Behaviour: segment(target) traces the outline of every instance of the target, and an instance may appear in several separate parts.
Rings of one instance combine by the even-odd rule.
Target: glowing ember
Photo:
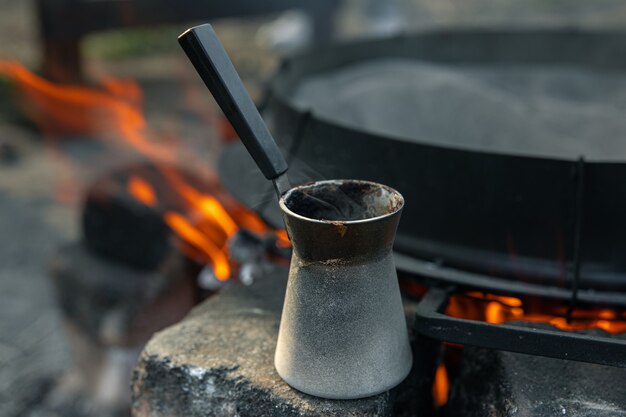
[[[436,370],[434,382],[433,387],[433,396],[434,402],[437,407],[441,407],[448,402],[449,390],[449,380],[446,368],[444,364],[439,364]]]
[[[6,76],[17,88],[25,112],[40,128],[45,135],[53,137],[70,134],[89,135],[130,149],[151,160],[163,175],[167,183],[158,185],[159,189],[168,189],[183,203],[184,209],[168,209],[167,205],[161,204],[166,209],[164,220],[180,239],[186,254],[200,262],[209,262],[213,267],[215,276],[221,280],[229,279],[231,272],[228,257],[227,240],[241,227],[260,234],[269,232],[267,225],[254,213],[246,209],[224,193],[216,191],[219,195],[204,193],[188,183],[178,171],[169,168],[179,160],[192,161],[200,165],[202,161],[193,161],[193,153],[173,148],[149,131],[142,109],[143,94],[139,86],[133,81],[105,79],[100,88],[54,84],[34,74],[16,62],[0,61],[0,75]],[[127,185],[128,193],[144,205],[155,206],[160,204],[155,186],[141,177],[133,176]],[[276,231],[277,245],[288,247],[289,241],[284,231]]]
[[[546,300],[523,300],[518,298],[475,292],[452,295],[445,313],[453,317],[484,321],[494,324],[499,324],[514,321],[539,322],[552,324],[560,329],[574,331],[598,328],[614,334],[626,332],[626,313],[609,309],[578,308],[574,310],[568,320],[568,307],[565,303],[553,302],[546,302]]]
[[[181,215],[173,212],[168,212],[165,216],[166,223],[188,243],[194,248],[201,249],[204,254],[208,255],[213,265],[213,270],[216,277],[220,280],[227,280],[230,276],[230,266],[224,249],[217,246],[206,235],[189,223],[187,219]]]
[[[148,206],[155,206],[157,202],[155,191],[149,183],[143,179],[134,175],[130,180],[128,184],[128,190],[131,195],[137,200]]]
[[[218,200],[211,195],[204,194],[193,187],[186,182],[179,173],[171,169],[163,169],[162,171],[169,182],[176,190],[181,198],[192,208],[192,213],[212,222],[225,233],[226,237],[230,237],[237,231],[238,227],[235,221],[227,212]]]
[[[278,240],[277,241],[277,246],[283,248],[289,248],[291,245],[287,232],[283,229],[279,230],[275,230],[275,234]]]

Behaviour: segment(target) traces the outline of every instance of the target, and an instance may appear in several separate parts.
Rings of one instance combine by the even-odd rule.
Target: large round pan
[[[626,69],[626,33],[593,33],[568,30],[504,31],[471,29],[422,33],[382,40],[369,40],[307,52],[286,61],[271,83],[265,114],[283,150],[291,153],[292,167],[298,167],[312,179],[333,178],[357,178],[384,183],[399,190],[406,199],[405,213],[398,232],[395,250],[415,258],[478,274],[565,288],[577,285],[581,289],[620,291],[626,288],[626,160],[614,154],[609,161],[589,155],[543,155],[533,150],[508,152],[489,148],[477,149],[462,142],[441,144],[437,137],[413,139],[372,132],[319,113],[293,97],[303,80],[358,63],[397,58],[441,64],[452,67],[476,64],[491,66],[517,65],[570,66],[595,70],[621,71]],[[233,177],[232,167],[239,151],[230,150],[221,166],[232,174],[223,176],[225,183],[236,195],[252,206],[262,203],[258,187],[238,170]]]

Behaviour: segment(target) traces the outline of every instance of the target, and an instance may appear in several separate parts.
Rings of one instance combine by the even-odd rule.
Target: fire
[[[445,313],[453,317],[484,321],[494,324],[500,324],[513,321],[542,322],[551,324],[562,330],[574,331],[598,328],[613,334],[626,332],[626,313],[610,309],[588,308],[576,308],[568,318],[568,305],[558,302],[548,303],[544,300],[523,300],[519,298],[496,295],[474,291],[461,294],[452,294]]]
[[[449,391],[449,380],[446,367],[443,363],[438,365],[436,370],[435,375],[433,386],[433,396],[434,402],[437,407],[441,407],[445,405],[448,401]]]
[[[60,85],[52,83],[34,74],[17,62],[7,61],[0,61],[0,73],[7,77],[19,90],[24,110],[35,121],[45,134],[104,133],[104,128],[116,130],[110,132],[124,134],[130,140],[142,141],[141,132],[146,126],[144,117],[140,109],[142,95],[139,87],[135,82],[109,79],[103,81],[103,88],[99,89],[70,85]]]
[[[218,279],[223,281],[230,278],[230,266],[224,250],[214,244],[212,240],[201,231],[194,227],[186,218],[179,214],[172,212],[168,212],[165,216],[165,220],[170,227],[181,236],[190,244],[192,248],[201,249],[210,259],[213,265],[214,274]]]
[[[569,306],[566,302],[533,298],[520,298],[493,294],[476,291],[452,294],[444,313],[453,317],[487,322],[493,324],[501,324],[513,321],[521,321],[541,323],[549,323],[562,330],[573,331],[585,330],[597,328],[615,334],[626,332],[626,312],[605,308],[576,308],[568,315]],[[434,404],[438,407],[442,407],[448,402],[450,385],[450,377],[446,366],[451,356],[439,364],[435,372],[432,392]],[[446,354],[463,347],[463,346],[446,342]]]
[[[132,176],[128,184],[128,190],[131,195],[137,200],[148,206],[156,206],[157,200],[155,192],[151,185],[145,180],[143,178],[136,176]]]
[[[285,229],[280,229],[275,231],[275,235],[277,238],[277,246],[283,248],[288,248],[291,246],[289,238],[287,233]]]
[[[140,87],[133,81],[110,79],[103,80],[100,87],[54,84],[34,74],[18,63],[10,61],[0,61],[0,75],[7,77],[17,89],[25,112],[40,128],[47,137],[74,134],[90,135],[133,151],[155,164],[167,182],[164,186],[173,191],[179,201],[183,202],[184,209],[170,208],[160,203],[155,185],[138,176],[130,177],[127,186],[128,193],[144,205],[154,207],[160,204],[165,207],[164,220],[180,240],[185,253],[198,261],[211,263],[216,277],[221,280],[226,280],[232,275],[228,257],[227,240],[241,227],[260,234],[269,233],[267,225],[254,213],[246,209],[223,192],[217,191],[212,194],[201,191],[187,182],[181,173],[171,168],[178,160],[191,161],[200,165],[202,161],[195,161],[193,154],[182,149],[174,149],[149,130],[142,108],[143,93]],[[289,240],[284,231],[274,231],[278,246],[289,246]]]

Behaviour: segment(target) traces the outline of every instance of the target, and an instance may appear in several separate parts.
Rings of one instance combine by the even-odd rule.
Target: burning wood
[[[150,130],[144,115],[142,105],[143,93],[137,83],[128,80],[104,79],[99,87],[91,87],[54,84],[34,74],[17,62],[0,62],[0,74],[8,78],[15,88],[25,113],[41,130],[46,137],[59,138],[68,135],[87,135],[136,154],[143,159],[147,159],[157,169],[161,183],[156,184],[148,178],[134,175],[127,179],[125,193],[142,205],[156,210],[176,237],[186,255],[198,262],[210,264],[216,277],[220,280],[228,280],[231,276],[231,268],[228,256],[228,241],[241,227],[258,234],[275,234],[257,215],[236,202],[222,190],[212,174],[203,173],[202,178],[208,178],[209,187],[203,187],[189,181],[177,166],[184,160],[186,167],[204,165],[191,150],[181,146],[173,147],[156,132]],[[278,232],[276,236],[282,247],[289,244],[285,234]]]

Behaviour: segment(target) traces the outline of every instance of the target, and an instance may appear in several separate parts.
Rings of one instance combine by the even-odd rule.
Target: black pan
[[[296,95],[305,80],[332,74],[358,64],[376,63],[390,59],[432,64],[459,69],[475,66],[486,68],[547,68],[554,72],[565,66],[589,72],[606,71],[619,77],[626,67],[626,32],[583,32],[570,30],[505,31],[472,29],[428,32],[381,40],[369,40],[307,52],[287,60],[271,82],[265,106],[265,117],[289,160],[293,177],[300,171],[300,181],[328,178],[357,178],[389,184],[405,196],[406,204],[395,247],[403,263],[417,272],[464,285],[473,281],[483,287],[499,282],[520,284],[565,296],[576,286],[583,300],[588,295],[598,301],[598,292],[605,293],[607,302],[622,304],[626,285],[626,175],[626,158],[616,153],[581,152],[558,146],[533,148],[515,143],[511,151],[498,146],[481,146],[465,141],[462,135],[453,142],[436,137],[410,138],[361,127],[308,106]],[[243,202],[258,209],[272,222],[279,224],[280,218],[272,200],[271,187],[255,181],[251,167],[249,176],[242,166],[249,157],[236,146],[224,152],[220,166],[223,183]],[[610,143],[620,145],[621,137],[611,136]],[[389,99],[390,110],[403,104]],[[427,118],[429,109],[419,108],[420,116]]]

